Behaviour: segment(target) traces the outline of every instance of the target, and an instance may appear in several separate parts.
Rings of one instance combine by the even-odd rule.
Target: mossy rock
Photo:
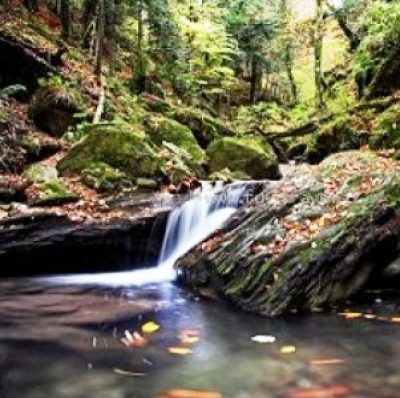
[[[207,150],[209,158],[209,168],[211,173],[218,172],[228,168],[233,172],[242,172],[255,179],[279,179],[281,176],[279,169],[278,159],[271,146],[263,140],[255,137],[227,137],[214,141]]]
[[[164,170],[165,162],[157,154],[155,150],[147,140],[145,134],[125,124],[119,125],[100,125],[92,129],[83,139],[73,146],[65,158],[60,161],[57,167],[59,171],[63,173],[70,172],[81,172],[86,169],[92,169],[100,162],[120,171],[126,175],[129,179],[133,180],[139,177],[153,177],[162,174]]]
[[[204,150],[198,144],[191,130],[187,127],[174,120],[161,116],[153,116],[147,123],[147,131],[152,142],[154,142],[157,146],[161,146],[164,141],[169,142],[181,149],[185,150],[190,155],[192,162],[198,165],[205,163],[206,158]]]
[[[59,85],[48,86],[39,88],[34,95],[30,105],[30,114],[35,123],[40,129],[49,134],[56,137],[62,136],[74,122],[74,114],[83,109],[83,101],[80,92],[72,87]]]
[[[93,162],[90,166],[82,170],[82,178],[84,183],[91,188],[101,192],[113,191],[124,186],[128,186],[129,182],[125,174],[103,162]]]
[[[41,183],[36,185],[37,192],[34,199],[29,203],[33,206],[57,206],[77,201],[79,197],[76,193],[69,191],[64,182],[59,179]]]
[[[23,175],[26,180],[35,183],[44,183],[52,181],[57,180],[58,176],[58,172],[55,167],[47,166],[39,163],[32,165],[25,171]]]
[[[374,133],[370,136],[369,140],[369,144],[371,148],[376,150],[380,149],[389,148],[393,148],[400,149],[400,104],[395,104],[380,115],[376,120],[376,125]]]
[[[250,176],[243,172],[239,171],[232,172],[229,168],[227,168],[220,171],[215,172],[209,175],[209,179],[212,181],[221,181],[225,183],[230,183],[236,181],[244,181],[251,180]]]

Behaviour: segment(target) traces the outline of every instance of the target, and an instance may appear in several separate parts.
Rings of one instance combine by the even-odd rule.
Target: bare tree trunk
[[[316,15],[314,37],[314,43],[315,63],[314,68],[315,78],[315,82],[316,96],[315,94],[316,107],[318,110],[322,109],[324,104],[323,99],[323,90],[322,67],[322,53],[323,31],[323,19],[322,4],[322,0],[316,0]]]
[[[71,20],[70,1],[68,0],[61,0],[60,7],[60,15],[62,27],[62,36],[64,40],[68,40],[70,38],[71,32]]]
[[[105,18],[105,5],[104,0],[98,0],[97,19],[96,48],[95,69],[95,73],[99,80],[101,79],[102,71],[102,62],[104,46],[104,40]]]
[[[143,0],[139,0],[137,13],[138,29],[137,55],[136,69],[134,73],[132,84],[132,88],[135,93],[139,94],[143,93],[146,89],[146,57],[144,53],[144,29]]]

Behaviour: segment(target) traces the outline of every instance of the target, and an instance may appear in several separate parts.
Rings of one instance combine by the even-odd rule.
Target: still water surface
[[[173,389],[212,391],[219,392],[223,398],[251,398],[280,397],[284,398],[367,397],[400,397],[400,324],[389,320],[400,315],[400,299],[376,294],[369,297],[369,305],[362,308],[349,307],[352,311],[371,312],[385,318],[380,320],[361,317],[350,320],[336,314],[296,316],[273,320],[241,312],[221,303],[202,301],[170,282],[136,287],[107,287],[107,275],[98,278],[96,285],[75,284],[70,281],[7,280],[0,282],[0,398],[156,398]],[[150,321],[160,325],[160,329],[147,337],[149,341],[147,346],[140,348],[127,348],[120,341],[126,331],[140,331],[141,326]],[[195,330],[201,340],[189,347],[192,353],[185,355],[171,354],[167,348],[183,346],[178,337],[185,330]],[[275,343],[259,344],[250,339],[257,335],[276,337]],[[291,353],[281,353],[282,348],[290,346]]]

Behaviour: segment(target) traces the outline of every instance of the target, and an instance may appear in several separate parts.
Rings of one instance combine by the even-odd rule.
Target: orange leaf
[[[325,366],[341,364],[345,363],[345,360],[337,358],[329,358],[327,359],[320,359],[312,360],[311,363],[312,365],[319,366]]]
[[[222,398],[222,395],[218,392],[214,391],[194,390],[185,390],[178,389],[174,390],[171,390],[157,397],[160,398]]]

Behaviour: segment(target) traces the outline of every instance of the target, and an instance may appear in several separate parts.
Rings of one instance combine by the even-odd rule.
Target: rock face
[[[400,220],[399,215],[400,181],[398,177],[399,163],[380,158],[370,152],[350,152],[332,156],[317,167],[300,170],[268,189],[251,201],[232,217],[223,230],[211,237],[178,261],[177,265],[183,282],[196,288],[211,287],[244,310],[274,316],[293,311],[302,310],[306,311],[344,301],[362,288],[371,276],[381,272],[398,255],[397,248],[400,241]]]
[[[43,274],[110,271],[110,266],[132,269],[135,265],[147,266],[156,260],[162,241],[167,212],[157,212],[135,219],[111,219],[104,222],[93,220],[84,223],[72,220],[68,216],[36,211],[30,214],[22,215],[0,220],[0,276],[22,276]]]
[[[254,137],[226,137],[215,141],[207,148],[207,154],[209,157],[209,168],[211,173],[219,172],[228,168],[231,172],[242,172],[255,179],[280,179],[278,159],[271,146],[262,139]]]
[[[67,155],[58,165],[58,169],[62,172],[82,172],[83,170],[93,168],[93,163],[101,162],[110,166],[118,170],[133,179],[140,177],[153,177],[161,173],[163,167],[163,163],[157,156],[155,151],[148,142],[143,133],[137,132],[127,126],[104,125],[93,128],[85,138],[84,138],[71,149]]]

